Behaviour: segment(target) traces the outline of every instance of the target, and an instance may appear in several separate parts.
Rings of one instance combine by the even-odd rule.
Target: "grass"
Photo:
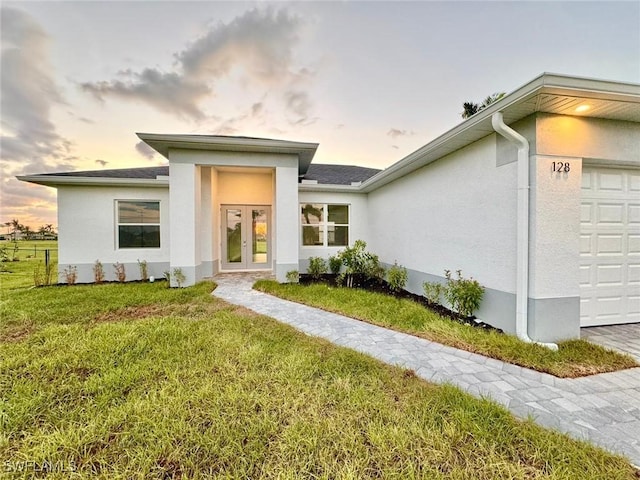
[[[8,241],[0,241],[0,248],[5,248],[11,258],[14,254],[14,247],[17,246],[16,256],[20,261],[0,262],[0,295],[3,291],[34,286],[34,270],[38,264],[44,269],[44,254],[45,249],[50,249],[50,260],[53,264],[51,279],[52,283],[58,283],[57,270],[57,263],[58,241],[34,240],[30,241],[20,240],[16,242]]]
[[[448,320],[410,300],[401,300],[382,294],[358,289],[336,288],[321,284],[305,286],[294,284],[280,284],[274,281],[262,280],[255,284],[255,289],[283,298],[338,313],[371,323],[415,335],[444,344],[550,374],[560,377],[576,377],[619,370],[638,366],[637,362],[631,357],[593,344],[584,340],[572,340],[559,343],[559,350],[555,352],[535,344],[528,344],[511,335],[500,334],[494,331],[477,329]]]
[[[412,372],[388,366],[366,356],[308,336],[268,318],[225,303],[209,295],[214,285],[206,282],[186,289],[167,289],[165,284],[135,283],[50,287],[9,291],[0,305],[0,457],[4,469],[48,463],[59,468],[46,478],[113,479],[182,478],[392,478],[476,479],[585,478],[632,479],[635,471],[626,460],[588,444],[516,419],[491,401],[476,399],[451,386],[436,386],[419,380]],[[27,470],[23,477],[38,476]]]

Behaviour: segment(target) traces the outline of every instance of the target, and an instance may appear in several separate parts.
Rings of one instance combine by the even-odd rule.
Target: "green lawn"
[[[296,284],[280,284],[274,281],[262,280],[255,284],[256,289],[290,300],[306,304],[407,333],[465,350],[562,377],[575,377],[630,368],[639,365],[632,357],[612,351],[583,340],[562,341],[557,352],[535,344],[528,344],[513,336],[471,327],[446,319],[411,300],[401,300],[382,294],[356,289],[330,287],[321,283],[304,286]]]
[[[57,271],[58,245],[58,241],[48,241],[32,240],[26,241],[20,240],[16,242],[8,241],[0,241],[0,248],[5,248],[10,258],[17,257],[19,261],[10,261],[0,263],[0,294],[5,290],[29,287],[34,286],[34,270],[38,264],[44,270],[45,251],[47,248],[50,252],[50,260],[53,265],[51,279],[52,283],[58,283]]]
[[[634,469],[622,458],[511,416],[506,410],[489,401],[478,400],[451,386],[436,386],[420,380],[410,371],[390,367],[363,355],[305,335],[275,321],[211,297],[212,283],[203,283],[187,289],[169,289],[162,283],[49,287],[8,291],[0,305],[0,457],[3,467],[45,462],[76,471],[74,477],[63,471],[46,478],[144,479],[149,478],[203,478],[216,475],[225,478],[440,478],[468,479],[591,478],[634,479]]]

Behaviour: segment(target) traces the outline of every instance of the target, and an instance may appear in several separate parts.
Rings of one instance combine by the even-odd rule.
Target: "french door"
[[[222,270],[271,270],[270,206],[231,205],[223,205],[222,210]]]

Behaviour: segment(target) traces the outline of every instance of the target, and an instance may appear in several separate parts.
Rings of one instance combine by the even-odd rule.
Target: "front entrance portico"
[[[181,271],[185,277],[184,286],[192,285],[203,278],[225,271],[237,271],[272,270],[278,281],[285,281],[287,271],[298,269],[298,178],[305,173],[317,148],[317,144],[273,140],[207,136],[138,134],[144,141],[169,159],[170,223],[170,273]],[[172,285],[175,281],[175,275],[171,275]]]

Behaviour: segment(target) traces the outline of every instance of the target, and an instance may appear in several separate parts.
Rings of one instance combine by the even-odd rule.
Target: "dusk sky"
[[[166,161],[140,143],[134,132],[240,135],[321,143],[314,161],[385,168],[461,122],[462,102],[479,101],[493,92],[510,92],[544,72],[640,83],[640,2],[246,2],[1,2],[1,208],[0,223],[16,218],[35,229],[46,223],[56,224],[55,189],[18,182],[14,175],[62,171],[153,166]]]

